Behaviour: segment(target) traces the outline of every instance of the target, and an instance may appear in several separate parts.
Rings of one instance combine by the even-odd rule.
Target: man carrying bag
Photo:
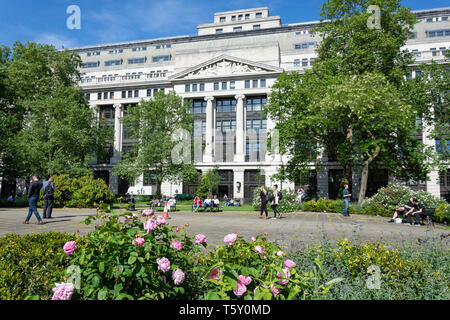
[[[52,212],[54,201],[54,195],[55,187],[53,183],[54,179],[51,175],[48,181],[43,182],[44,197],[44,201],[43,218],[46,219],[52,219],[51,214],[52,216]]]

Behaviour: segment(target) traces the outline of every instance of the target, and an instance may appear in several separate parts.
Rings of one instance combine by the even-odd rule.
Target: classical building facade
[[[198,170],[204,172],[218,164],[223,179],[218,191],[219,195],[249,200],[253,189],[265,181],[266,185],[273,185],[271,177],[286,159],[267,149],[276,150],[276,146],[267,146],[266,135],[276,124],[262,116],[262,107],[267,101],[273,84],[283,71],[303,71],[311,67],[316,56],[316,48],[321,39],[311,35],[311,29],[317,25],[318,21],[282,25],[280,16],[270,16],[268,7],[250,9],[216,13],[213,23],[198,25],[198,35],[172,37],[78,48],[73,48],[83,59],[81,85],[92,107],[99,106],[98,116],[114,127],[114,140],[106,151],[107,156],[92,164],[95,176],[103,178],[115,193],[126,193],[129,184],[113,174],[112,169],[123,153],[130,151],[133,142],[126,127],[120,121],[127,107],[153,97],[158,90],[167,92],[174,90],[181,98],[192,100],[192,112],[195,118],[194,136],[202,139],[206,147],[195,163]],[[433,60],[441,61],[445,50],[450,48],[450,8],[415,11],[420,21],[415,27],[414,36],[409,39],[404,49],[414,52],[416,63],[411,68],[413,77],[418,71],[417,64]],[[324,169],[316,172],[312,166],[310,177],[305,180],[279,183],[286,190],[292,190],[301,185],[316,189],[319,196],[332,198],[336,196],[342,169],[331,156],[323,153]],[[450,182],[449,171],[441,173],[441,184],[438,171],[433,171],[427,181],[418,183],[415,187],[427,190],[438,196],[448,193]],[[193,193],[197,185],[172,184],[166,181],[162,187],[163,195],[170,196],[177,193]],[[387,172],[371,175],[368,193],[387,182],[390,178]],[[134,185],[139,186],[153,185],[151,173],[145,173]],[[353,193],[357,195],[359,176],[355,173],[353,180]],[[422,138],[425,143],[435,146],[435,141],[430,141],[424,133]]]

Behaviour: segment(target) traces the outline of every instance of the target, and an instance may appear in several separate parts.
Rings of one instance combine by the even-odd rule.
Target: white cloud
[[[68,38],[64,36],[59,35],[50,33],[43,33],[38,35],[37,35],[34,40],[35,42],[43,44],[47,44],[55,46],[56,49],[61,49],[62,47],[67,48],[77,47],[77,40]]]

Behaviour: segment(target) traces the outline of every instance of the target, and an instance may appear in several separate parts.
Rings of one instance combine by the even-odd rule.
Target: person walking
[[[280,219],[282,217],[277,209],[277,207],[279,203],[280,198],[280,194],[278,190],[278,185],[275,184],[273,193],[272,200],[271,208],[272,208],[274,212],[274,217],[271,219],[277,219],[277,213],[279,216]]]
[[[263,212],[265,212],[265,219],[268,219],[268,212],[267,207],[268,199],[268,195],[267,191],[264,186],[261,186],[259,196],[257,197],[257,201],[261,200],[261,206],[259,219],[262,219],[263,217]]]
[[[37,210],[37,203],[39,199],[40,195],[40,189],[41,191],[43,185],[39,178],[38,174],[34,174],[32,178],[32,181],[29,187],[28,192],[29,209],[27,217],[23,223],[24,224],[28,224],[32,214],[34,213],[38,221],[38,222],[35,223],[39,225],[43,224],[42,220]]]
[[[347,184],[344,185],[343,196],[345,207],[342,213],[342,215],[347,216],[349,216],[348,209],[349,211],[350,203],[350,199],[352,195],[351,193],[350,195],[348,188],[349,190],[349,185]]]
[[[44,204],[43,215],[43,219],[52,219],[52,213],[54,201],[54,195],[55,187],[53,183],[54,179],[51,175],[48,180],[43,182],[43,186],[42,188],[44,192]]]

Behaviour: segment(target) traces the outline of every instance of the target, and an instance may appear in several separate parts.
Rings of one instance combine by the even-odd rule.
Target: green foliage
[[[450,223],[450,205],[448,204],[442,204],[435,210],[434,214],[434,218],[435,218],[437,222],[446,222],[447,224]]]
[[[200,185],[197,189],[195,193],[195,196],[202,198],[200,199],[205,199],[209,194],[212,198],[212,195],[213,191],[218,187],[222,178],[217,172],[217,167],[210,169],[206,172],[206,174],[201,177]]]
[[[302,211],[309,212],[333,212],[338,213],[342,212],[345,207],[344,201],[342,200],[334,200],[319,198],[317,201],[313,200],[308,201],[304,203],[302,207]],[[353,209],[351,204],[349,211],[351,214],[353,210]]]
[[[283,193],[283,198],[279,203],[277,208],[279,212],[284,213],[295,212],[299,210],[301,206],[297,199],[296,194],[287,193],[286,191],[282,191]],[[257,200],[260,194],[260,188],[256,188],[253,193],[253,197],[252,204],[254,210],[259,211],[261,207],[261,200]],[[273,189],[269,187],[266,187],[266,191],[270,197],[273,193]],[[269,210],[271,202],[270,202],[267,204]]]
[[[103,179],[94,179],[93,176],[85,176],[77,178],[64,174],[62,175],[53,175],[55,188],[54,199],[54,207],[59,208],[63,207],[86,208],[91,208],[96,207],[103,203],[112,203],[114,200],[114,196],[110,191]],[[38,204],[42,206],[43,196],[41,191],[41,200]]]
[[[389,247],[379,242],[356,243],[343,239],[337,242],[337,247],[327,241],[317,244],[311,244],[301,250],[297,250],[291,253],[299,262],[300,269],[307,270],[311,267],[315,259],[320,258],[323,262],[324,276],[322,282],[338,277],[344,278],[341,282],[332,287],[325,298],[335,300],[419,300],[423,299],[430,300],[448,300],[450,296],[449,288],[450,284],[449,274],[450,266],[448,246],[445,242],[435,241],[423,244],[407,241],[394,244],[394,247]],[[380,267],[380,289],[369,289],[366,282],[372,274],[367,268],[372,265]]]
[[[11,200],[4,199],[0,200],[0,207],[26,207],[29,205],[28,201],[27,196],[21,196],[23,197],[15,198]]]
[[[196,278],[195,257],[200,253],[200,247],[194,243],[193,239],[187,236],[183,228],[176,232],[175,227],[161,225],[148,235],[144,229],[144,222],[129,213],[119,214],[114,213],[108,214],[103,214],[96,217],[87,219],[86,223],[97,222],[96,230],[88,235],[83,243],[79,243],[75,252],[70,257],[70,263],[80,267],[82,281],[80,289],[76,290],[75,299],[91,300],[152,299],[180,299],[195,298],[197,282]],[[179,268],[187,275],[185,281],[179,285],[175,285],[172,279],[172,272]],[[164,257],[170,259],[170,271],[166,272],[159,271],[156,259]],[[170,246],[173,240],[178,240],[184,245],[181,251]],[[133,245],[133,239],[140,237],[146,240],[144,246]]]
[[[408,202],[411,197],[417,198],[426,208],[436,208],[440,205],[446,203],[445,200],[438,198],[427,192],[423,191],[412,191],[409,187],[394,183],[390,183],[387,187],[380,188],[374,196],[365,200],[362,205],[363,213],[365,214],[385,216],[392,216],[392,210],[403,206]]]
[[[72,234],[67,234],[51,232],[47,233],[21,236],[16,234],[9,234],[0,238],[0,300],[14,300],[23,299],[28,296],[38,295],[43,299],[50,299],[53,293],[52,289],[55,282],[63,282],[64,272],[64,268],[68,266],[68,262],[64,259],[62,249],[61,249],[66,242],[75,240],[80,242],[80,238]]]
[[[207,280],[209,284],[206,300],[233,300],[237,299],[246,300],[283,300],[314,299],[323,298],[332,285],[341,280],[335,279],[323,285],[318,285],[322,276],[322,265],[320,260],[316,260],[312,271],[301,273],[295,268],[289,268],[290,275],[287,284],[280,284],[279,274],[284,274],[284,260],[290,256],[281,257],[276,254],[282,249],[277,245],[269,242],[266,235],[258,235],[255,241],[249,242],[244,240],[242,236],[237,236],[237,241],[230,245],[218,246],[213,252],[209,253],[206,259],[207,270],[206,277],[217,267],[218,273],[217,279],[211,278]],[[246,286],[246,292],[239,298],[235,293],[240,275],[251,277],[251,283]],[[264,249],[264,253],[259,253],[255,249],[258,245]],[[273,288],[277,288],[280,292],[274,295]]]

